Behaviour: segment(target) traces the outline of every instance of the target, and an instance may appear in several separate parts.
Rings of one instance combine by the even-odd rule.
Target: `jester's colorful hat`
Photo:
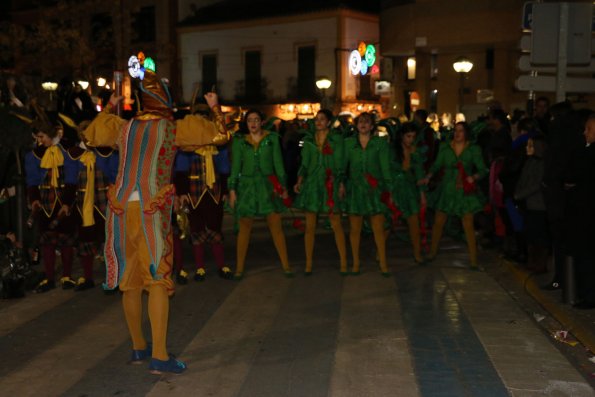
[[[169,91],[167,79],[160,79],[156,73],[156,66],[154,60],[149,57],[145,57],[144,53],[139,52],[138,55],[134,55],[129,58],[128,65],[128,70],[131,77],[141,79],[140,87],[144,111],[150,113],[160,113],[171,117],[173,110],[173,102]]]

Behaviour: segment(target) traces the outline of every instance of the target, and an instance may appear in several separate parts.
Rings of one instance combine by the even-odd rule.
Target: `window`
[[[145,7],[141,7],[139,11],[132,14],[132,29],[134,36],[132,40],[133,43],[146,42],[154,42],[156,39],[156,27],[155,6],[147,6]]]
[[[306,46],[298,48],[298,96],[302,99],[313,99],[316,97],[315,84],[316,80],[315,75],[315,46]]]
[[[406,75],[406,79],[409,80],[415,80],[416,76],[416,58],[414,57],[408,57],[406,61],[406,67],[407,65],[406,71],[407,71]]]
[[[245,51],[245,95],[249,98],[258,98],[262,95],[261,88],[262,79],[261,76],[261,52],[257,50]]]
[[[202,85],[201,89],[203,94],[212,91],[214,86],[217,84],[217,54],[203,54],[201,59],[202,69]]]
[[[431,79],[437,79],[438,75],[438,55],[436,54],[431,54],[430,61],[430,75]]]

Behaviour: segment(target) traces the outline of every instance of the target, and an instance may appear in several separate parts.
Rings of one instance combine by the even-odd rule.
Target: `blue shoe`
[[[132,350],[131,359],[129,362],[131,364],[142,364],[146,359],[151,357],[152,353],[152,345],[151,343],[147,343],[146,348],[143,350]]]
[[[180,361],[175,359],[174,357],[170,356],[169,360],[165,361],[152,358],[149,367],[150,373],[158,375],[165,373],[169,373],[180,374],[186,370],[187,368],[186,364]]]

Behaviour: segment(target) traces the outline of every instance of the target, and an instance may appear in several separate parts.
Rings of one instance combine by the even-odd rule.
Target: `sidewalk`
[[[502,263],[511,273],[520,285],[548,312],[570,332],[591,352],[595,353],[595,310],[586,310],[574,309],[571,304],[567,304],[563,302],[563,293],[562,289],[554,291],[544,290],[541,287],[551,281],[553,276],[553,272],[538,275],[530,272],[515,263],[502,259]]]

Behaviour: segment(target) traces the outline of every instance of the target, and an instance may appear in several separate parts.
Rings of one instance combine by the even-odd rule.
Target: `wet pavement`
[[[532,293],[526,277],[542,282],[489,251],[479,253],[486,272],[467,270],[464,245],[445,238],[439,257],[428,266],[414,265],[409,245],[392,235],[387,247],[392,278],[381,277],[371,236],[362,237],[362,275],[341,277],[332,233],[321,222],[315,248],[314,274],[306,278],[303,273],[304,259],[302,238],[287,218],[286,227],[289,254],[297,275],[285,279],[264,222],[255,223],[243,281],[237,282],[217,278],[214,266],[209,262],[207,281],[178,286],[171,303],[168,349],[188,364],[188,371],[181,376],[149,374],[145,365],[128,365],[130,343],[118,295],[105,296],[99,288],[83,292],[56,290],[43,294],[30,294],[22,300],[0,301],[0,396],[243,396],[248,397],[297,396],[595,396],[592,386],[595,365],[589,361],[588,336],[574,346],[555,340],[550,333],[568,325]],[[556,293],[545,293],[551,304],[567,317],[579,318],[574,329],[587,335],[595,328],[588,313],[576,314],[556,298]],[[226,219],[226,254],[233,265],[235,239],[231,232],[231,219]],[[103,273],[97,263],[97,277]]]

